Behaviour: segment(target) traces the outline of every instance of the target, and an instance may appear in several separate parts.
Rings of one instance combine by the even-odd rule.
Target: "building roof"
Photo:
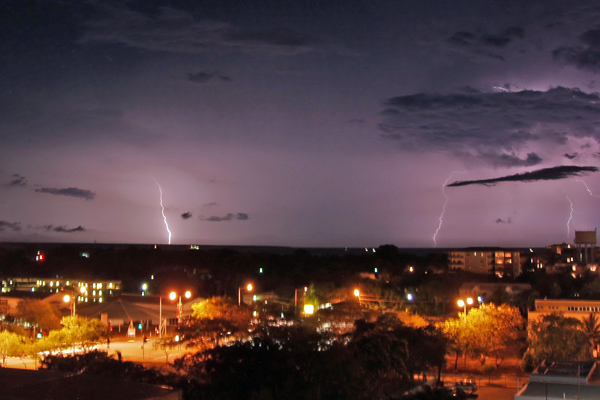
[[[101,314],[107,314],[107,318],[110,320],[137,321],[159,320],[159,310],[157,310],[140,306],[121,299],[116,299],[116,300],[99,304],[94,306],[77,308],[77,314],[90,318],[101,318]],[[175,311],[163,308],[162,313],[162,318],[167,319],[176,318]]]

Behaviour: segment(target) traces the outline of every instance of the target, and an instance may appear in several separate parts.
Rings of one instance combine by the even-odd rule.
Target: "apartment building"
[[[469,272],[484,274],[495,274],[501,277],[508,276],[518,276],[521,272],[521,262],[520,251],[497,248],[468,248],[460,250],[452,250],[448,252],[448,263],[449,269],[456,270],[461,270]]]

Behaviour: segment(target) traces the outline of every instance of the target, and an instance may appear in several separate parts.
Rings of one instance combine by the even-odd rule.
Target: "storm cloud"
[[[206,217],[202,216],[198,218],[203,221],[218,222],[224,221],[239,220],[248,220],[249,218],[248,214],[244,213],[229,213],[224,216],[214,216]]]
[[[96,194],[89,190],[81,189],[73,187],[59,189],[59,188],[44,188],[36,189],[35,188],[35,192],[72,197],[85,199],[86,200],[91,200],[95,198]]]
[[[62,233],[67,233],[82,232],[86,231],[86,229],[80,225],[78,227],[74,228],[70,228],[70,229],[63,225],[53,226],[55,225],[49,224],[50,225],[45,225],[41,228],[48,232],[52,231]]]
[[[599,171],[597,167],[589,166],[559,166],[557,167],[547,168],[525,173],[512,175],[496,178],[480,180],[460,181],[456,181],[445,186],[450,187],[454,187],[478,184],[486,186],[493,186],[498,183],[505,182],[529,182],[547,180],[557,180],[580,176],[586,173]]]
[[[21,229],[21,224],[17,222],[13,223],[5,221],[0,220],[0,231],[10,230],[13,231],[20,231]]]
[[[23,187],[27,186],[27,181],[25,177],[21,176],[18,174],[13,174],[12,179],[10,182],[5,185],[5,186],[12,187]]]
[[[600,142],[600,127],[596,122],[600,116],[600,95],[593,93],[589,94],[576,89],[557,87],[544,91],[524,90],[516,92],[477,92],[441,94],[425,93],[394,97],[383,102],[385,108],[381,113],[384,119],[379,126],[383,138],[396,141],[402,149],[410,151],[437,151],[448,152],[468,163],[479,161],[497,167],[529,166],[540,164],[547,154],[561,149],[563,154],[581,150],[573,139],[587,139]],[[594,150],[588,150],[588,155],[595,156]],[[537,149],[532,153],[531,148]]]

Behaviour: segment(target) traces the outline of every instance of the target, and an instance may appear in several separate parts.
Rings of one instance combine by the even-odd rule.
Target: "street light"
[[[166,335],[166,320],[163,324],[162,313],[162,296],[159,295],[159,338],[161,338],[164,330]],[[181,296],[179,296],[179,300],[177,306],[177,310],[176,315],[179,325],[181,321],[182,307],[182,303]],[[173,301],[177,298],[177,293],[173,291],[169,295],[169,299]],[[187,290],[184,295],[187,299],[191,298],[191,291]]]
[[[66,303],[70,303],[71,315],[73,318],[76,314],[76,309],[77,295],[76,291],[73,290],[73,291],[72,295],[66,294],[64,295],[63,300]],[[83,285],[80,289],[81,293],[84,294],[88,291],[87,290]]]
[[[238,306],[241,306],[241,287],[239,287],[238,290]],[[249,283],[246,288],[247,291],[250,292],[253,290],[253,287],[251,283]]]
[[[466,299],[466,301],[459,299],[457,303],[459,307],[463,307],[464,309],[464,317],[466,321],[466,310],[467,304],[472,305],[474,301],[473,300],[473,299],[469,297],[469,298]]]
[[[360,293],[359,289],[355,289],[353,293],[354,293],[354,296],[356,296],[358,300],[360,306],[361,302],[360,297]]]

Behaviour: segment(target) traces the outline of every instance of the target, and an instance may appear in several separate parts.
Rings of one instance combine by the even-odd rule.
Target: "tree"
[[[48,303],[38,300],[26,299],[20,301],[17,305],[17,317],[31,324],[31,325],[36,326],[43,330],[47,330],[47,331],[60,328],[60,315],[57,309]]]
[[[89,319],[78,316],[63,317],[62,322],[63,328],[59,330],[51,331],[48,339],[52,347],[62,349],[79,346],[85,352],[89,351],[95,345],[106,341],[107,335],[107,330],[104,324],[99,319]]]
[[[464,318],[452,318],[445,321],[440,327],[447,340],[447,352],[452,353],[456,355],[454,368],[457,369],[459,357],[465,352],[468,346],[467,342],[467,338]]]
[[[588,360],[592,358],[586,335],[582,328],[582,322],[574,318],[569,318],[557,313],[553,313],[541,317],[529,323],[528,332],[528,347],[522,359],[522,367],[525,369],[532,369],[545,359],[555,360],[576,361]]]
[[[518,330],[523,324],[523,320],[517,308],[505,305],[500,306],[482,304],[479,308],[475,308],[470,310],[466,317],[466,326],[468,339],[470,343],[469,350],[472,356],[479,358],[482,365],[484,365],[488,357],[495,356],[495,364],[497,368],[504,360],[506,351],[510,346],[514,346],[518,337]]]
[[[222,336],[242,332],[246,332],[251,320],[251,312],[245,307],[240,307],[229,299],[222,297],[213,297],[204,301],[192,305],[193,312],[192,318],[184,328],[185,332],[185,339],[189,342],[188,346],[196,346],[202,344],[205,336],[210,335],[213,337],[215,345],[219,346],[219,340]]]
[[[175,336],[163,336],[160,338],[156,338],[152,344],[153,350],[161,350],[165,353],[166,359],[166,363],[168,363],[168,358],[171,351],[177,347],[181,345],[178,338]]]
[[[24,347],[24,337],[18,335],[14,333],[5,330],[0,333],[0,355],[2,358],[2,365],[6,365],[6,357],[21,357],[23,353]]]
[[[582,327],[583,331],[587,338],[589,344],[592,351],[595,349],[596,345],[600,339],[600,320],[596,313],[590,313],[588,317],[585,317],[582,321],[583,326]]]

